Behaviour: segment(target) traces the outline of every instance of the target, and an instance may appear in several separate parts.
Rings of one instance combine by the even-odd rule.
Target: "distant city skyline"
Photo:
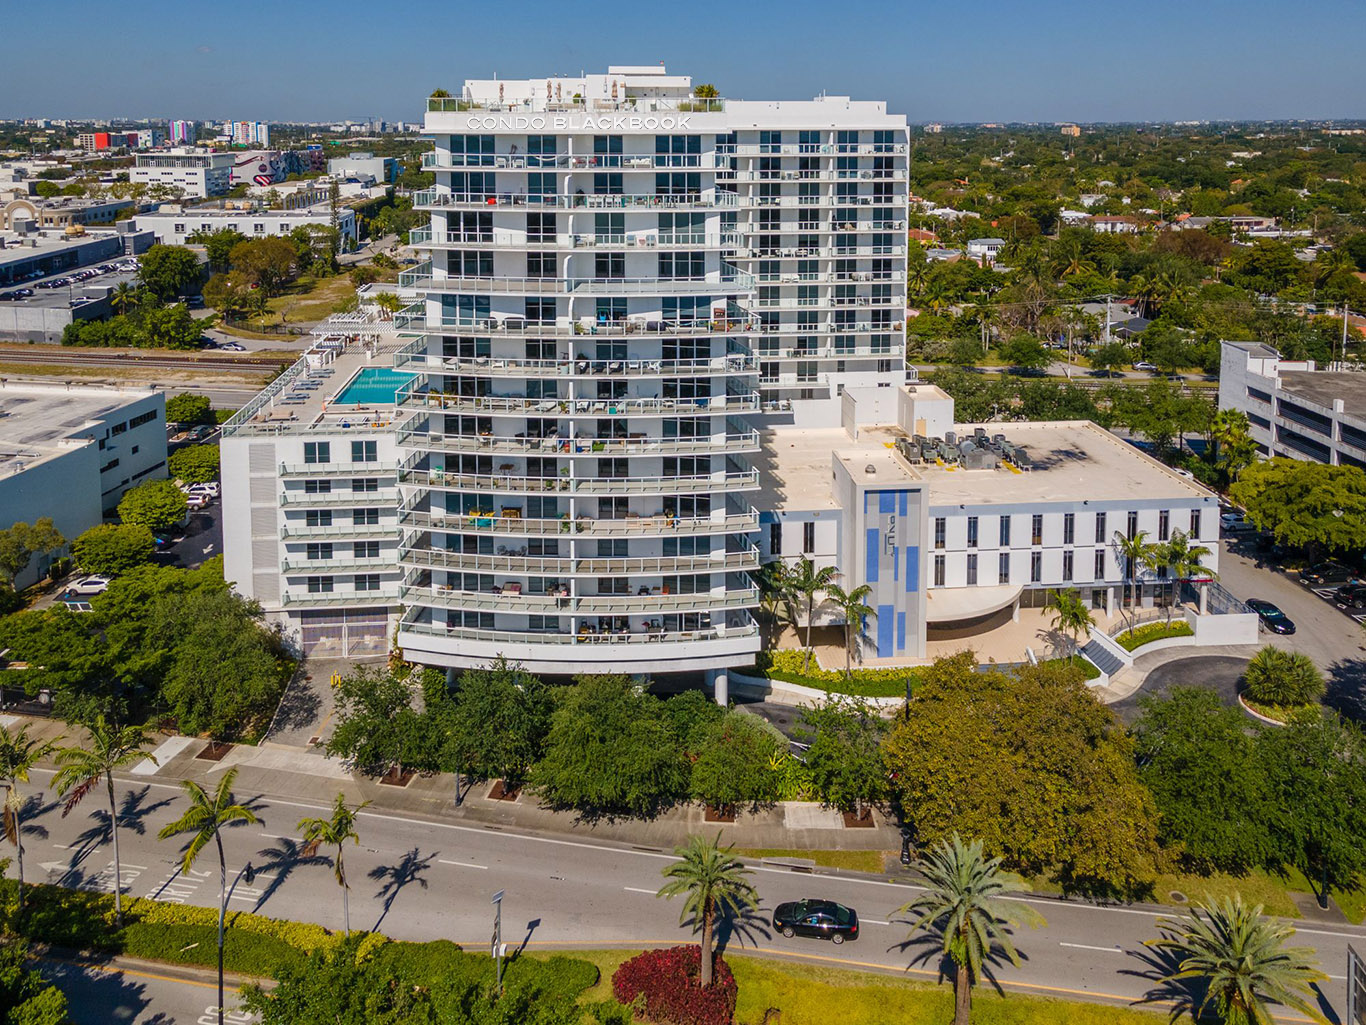
[[[1326,0],[1292,17],[1274,0],[1155,1],[1139,8],[1058,0],[1031,5],[985,0],[970,10],[927,3],[860,0],[835,6],[803,0],[752,0],[703,25],[616,0],[598,3],[589,17],[537,0],[512,8],[413,4],[390,19],[356,0],[335,0],[323,21],[307,8],[245,0],[232,8],[231,24],[185,21],[183,7],[165,0],[140,0],[134,17],[109,19],[107,5],[71,0],[61,8],[68,24],[100,27],[63,36],[59,66],[46,45],[12,48],[0,70],[0,117],[220,119],[244,117],[268,121],[421,120],[421,98],[438,86],[456,93],[465,78],[602,71],[610,64],[665,63],[671,71],[716,84],[723,96],[754,99],[832,94],[884,99],[913,122],[1054,122],[1343,119],[1365,116],[1359,97],[1366,92],[1366,65],[1358,56],[1366,9],[1358,0]]]

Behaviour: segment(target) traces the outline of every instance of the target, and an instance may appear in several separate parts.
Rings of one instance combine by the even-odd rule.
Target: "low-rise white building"
[[[1285,361],[1276,349],[1262,343],[1222,342],[1219,400],[1220,409],[1240,410],[1248,416],[1252,436],[1261,455],[1288,457],[1337,465],[1350,465],[1366,469],[1366,372],[1318,369],[1313,361]]]
[[[68,541],[101,522],[105,512],[113,510],[129,487],[166,475],[165,397],[158,391],[10,380],[0,381],[0,527],[49,517]],[[47,560],[36,560],[16,583],[25,587],[48,571]]]
[[[989,262],[993,262],[997,256],[1006,246],[1006,240],[994,237],[969,240],[967,244],[967,255],[972,258]]]
[[[244,203],[240,208],[194,207],[187,208],[163,207],[150,213],[138,215],[134,220],[137,230],[150,230],[155,234],[158,242],[166,244],[185,244],[189,236],[199,231],[210,232],[225,228],[236,230],[249,238],[288,235],[296,228],[306,225],[329,226],[334,222],[330,204],[321,204],[308,207],[279,210],[256,208]],[[342,248],[347,249],[356,242],[357,227],[354,210],[340,206],[336,212],[336,225],[342,237]]]
[[[137,154],[135,166],[130,170],[130,182],[153,186],[159,185],[183,190],[184,196],[204,198],[229,191],[234,154],[182,148],[165,152]]]

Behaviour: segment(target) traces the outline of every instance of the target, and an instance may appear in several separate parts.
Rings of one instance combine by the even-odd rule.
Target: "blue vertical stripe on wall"
[[[905,591],[909,593],[918,591],[919,563],[919,549],[915,546],[906,546],[906,558]]]
[[[897,652],[904,652],[906,645],[906,614],[903,612],[897,612]]]
[[[900,561],[899,548],[893,545],[891,553],[891,560],[894,573],[893,577],[894,581],[899,581],[900,577]]]
[[[904,518],[908,512],[908,492],[902,490],[899,494],[899,514]]]
[[[876,583],[879,579],[879,551],[880,547],[879,532],[878,528],[867,528],[866,533],[866,562],[865,583]]]
[[[896,507],[896,492],[883,491],[878,493],[879,497],[879,514],[891,514],[895,513]]]
[[[877,653],[879,657],[889,657],[895,654],[893,643],[895,625],[894,620],[894,607],[889,604],[878,606],[877,612],[878,624]]]

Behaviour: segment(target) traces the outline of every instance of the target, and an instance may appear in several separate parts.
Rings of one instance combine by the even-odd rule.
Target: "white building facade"
[[[329,204],[289,209],[255,209],[244,202],[241,209],[197,208],[172,209],[163,208],[139,215],[133,220],[137,231],[153,231],[160,244],[185,244],[189,236],[201,231],[214,231],[225,228],[236,230],[249,238],[287,235],[300,226],[330,227],[335,223],[341,237],[343,250],[349,249],[357,240],[357,225],[354,211],[348,207],[338,207],[334,215]]]
[[[183,195],[194,198],[203,198],[224,193],[229,190],[234,158],[232,153],[219,153],[188,149],[157,153],[141,153],[137,155],[135,165],[130,172],[130,181],[151,186],[160,185],[183,190]]]
[[[1260,454],[1366,468],[1366,375],[1358,371],[1317,369],[1313,361],[1290,361],[1282,359],[1278,351],[1264,343],[1222,342],[1219,394],[1219,408],[1243,411],[1249,420],[1251,434]]]

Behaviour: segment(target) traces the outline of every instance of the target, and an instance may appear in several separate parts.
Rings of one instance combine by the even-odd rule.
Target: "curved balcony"
[[[463,435],[403,429],[398,432],[397,442],[401,446],[440,452],[482,453],[518,456],[536,453],[548,453],[567,458],[580,457],[592,458],[618,456],[739,454],[759,451],[758,431],[726,435],[721,441],[714,438],[586,438],[562,439]]]
[[[614,194],[537,195],[525,193],[453,193],[447,190],[433,188],[412,193],[413,207],[419,209],[485,210],[506,207],[558,210],[689,210],[733,207],[737,205],[736,193],[714,190],[687,195]]]
[[[753,570],[759,567],[759,553],[756,546],[740,552],[721,552],[695,556],[591,558],[547,557],[501,554],[481,554],[457,552],[415,546],[400,548],[399,559],[404,566],[426,569],[478,572],[508,575],[535,575],[555,578],[573,576],[591,577],[633,575],[665,575]]]
[[[523,314],[504,313],[487,317],[435,316],[428,318],[425,303],[416,303],[394,316],[394,324],[399,333],[416,333],[425,335],[431,331],[447,329],[472,333],[484,333],[516,339],[557,337],[606,338],[639,336],[643,338],[656,338],[736,335],[757,330],[758,322],[754,315],[730,302],[724,319],[665,320],[656,315],[633,314],[617,322],[599,321],[589,315],[576,320],[564,318],[553,321],[530,321]]]
[[[757,607],[760,601],[757,586],[721,591],[708,591],[692,594],[560,596],[461,591],[434,586],[404,585],[398,593],[406,604],[459,610],[533,614],[639,616],[677,612],[696,612]]]
[[[457,396],[428,392],[402,394],[398,405],[404,409],[444,410],[454,413],[499,413],[522,416],[589,415],[595,417],[656,417],[675,413],[688,414],[754,411],[757,407],[757,394],[752,392],[694,399],[678,398],[566,399],[527,398],[515,396]]]
[[[747,351],[697,360],[668,360],[639,358],[618,360],[580,359],[531,360],[484,357],[462,357],[409,354],[401,360],[404,366],[424,366],[435,371],[456,372],[473,376],[518,378],[555,376],[565,378],[656,378],[706,376],[751,376],[758,371],[758,359]]]
[[[497,536],[536,537],[572,534],[593,538],[617,538],[695,535],[722,535],[734,533],[750,533],[758,529],[758,513],[754,509],[720,518],[671,516],[662,510],[652,514],[636,515],[631,514],[619,519],[582,516],[572,520],[568,515],[561,518],[528,518],[498,515],[492,512],[463,514],[404,509],[399,514],[399,524],[406,528],[467,533],[490,533]]]
[[[428,263],[400,275],[399,287],[434,293],[452,292],[461,294],[536,295],[635,295],[664,296],[742,292],[753,291],[754,276],[724,264],[719,272],[712,272],[701,278],[663,278],[658,276],[634,278],[593,278],[547,277],[540,278],[432,276],[432,264]]]
[[[674,665],[689,655],[706,655],[719,646],[726,662],[734,662],[746,652],[757,650],[758,627],[752,618],[746,617],[743,623],[692,630],[667,631],[638,628],[628,632],[609,633],[533,632],[502,630],[483,630],[410,620],[400,624],[398,642],[406,650],[436,650],[446,654],[442,641],[457,642],[459,655],[476,664],[505,653],[530,667],[537,668],[536,658],[547,659],[550,668],[563,672],[577,661],[599,665],[604,655],[627,664],[650,659],[657,648],[659,657]],[[602,646],[617,649],[610,652],[602,651]]]
[[[499,170],[600,170],[604,169],[645,170],[669,168],[714,169],[716,164],[714,153],[694,154],[522,154],[509,152],[493,154],[461,154],[441,149],[422,154],[422,167],[434,170],[462,170],[475,167]]]
[[[410,469],[400,470],[400,481],[406,484],[440,490],[465,491],[494,491],[507,493],[540,494],[548,493],[598,495],[697,494],[712,494],[758,489],[758,469],[713,475],[679,476],[653,476],[626,478],[569,478],[516,477],[509,474],[496,476]]]

